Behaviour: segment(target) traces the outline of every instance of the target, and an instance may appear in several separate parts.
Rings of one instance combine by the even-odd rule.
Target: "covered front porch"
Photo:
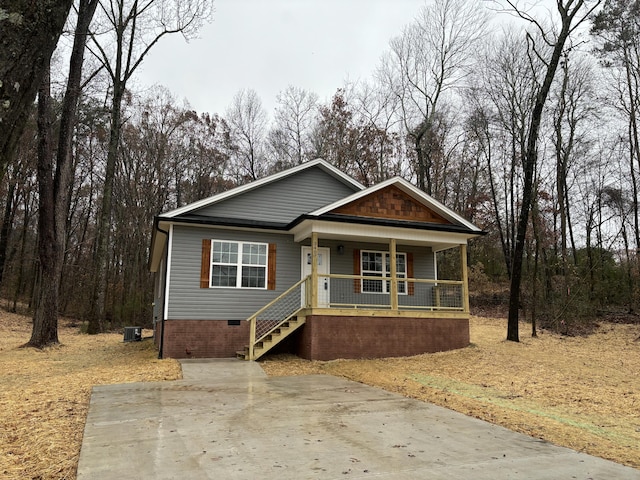
[[[356,224],[309,219],[299,224],[294,230],[294,241],[301,246],[301,280],[247,319],[250,324],[249,344],[241,356],[250,360],[257,359],[297,330],[298,352],[302,357],[319,359],[409,355],[464,347],[469,343],[468,328],[469,310],[467,264],[467,239],[471,237],[467,232],[402,228],[395,226]],[[450,278],[438,278],[437,252],[452,250],[459,256],[459,271]]]

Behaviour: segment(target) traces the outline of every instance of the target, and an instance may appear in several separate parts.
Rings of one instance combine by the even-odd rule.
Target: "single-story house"
[[[469,343],[469,314],[467,268],[467,241],[483,231],[399,176],[367,188],[323,160],[318,159],[156,216],[150,251],[150,271],[155,272],[154,333],[161,357],[182,358],[230,357],[238,355],[253,361],[278,344],[306,359],[363,358],[405,356],[466,347]],[[459,250],[461,269],[458,281],[438,280],[436,252],[454,248]]]

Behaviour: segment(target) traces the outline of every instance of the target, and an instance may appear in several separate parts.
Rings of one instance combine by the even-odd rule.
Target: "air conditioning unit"
[[[142,327],[124,327],[124,342],[142,341]]]

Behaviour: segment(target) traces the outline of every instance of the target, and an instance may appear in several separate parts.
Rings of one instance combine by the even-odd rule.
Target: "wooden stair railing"
[[[242,351],[237,352],[237,357],[249,360],[256,360],[305,323],[305,317],[298,314],[307,307],[309,296],[309,276],[298,282],[259,310],[247,319],[250,323],[250,337],[249,345]]]

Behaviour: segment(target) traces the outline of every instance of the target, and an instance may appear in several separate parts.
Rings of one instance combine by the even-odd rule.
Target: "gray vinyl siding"
[[[331,274],[354,275],[354,249],[378,251],[389,251],[389,243],[357,243],[337,241],[329,241],[321,239],[318,245],[331,248]],[[331,303],[338,303],[378,304],[383,301],[388,302],[389,294],[354,293],[353,286],[343,280],[334,280],[331,289]],[[431,247],[409,246],[398,244],[396,248],[398,253],[413,253],[414,278],[421,279],[435,279],[434,256]],[[416,283],[414,289],[414,295],[399,295],[398,300],[400,305],[423,305],[431,300],[431,285]],[[338,255],[338,245],[344,245],[344,255]]]
[[[218,217],[250,219],[260,221],[278,222],[287,224],[303,214],[311,212],[345,197],[357,191],[355,187],[349,186],[337,179],[320,168],[320,167],[303,170],[295,174],[246,192],[218,203],[202,208],[194,212],[199,215]]]
[[[210,320],[244,320],[301,279],[301,244],[295,243],[292,235],[185,226],[174,226],[170,275],[168,319]],[[201,252],[203,239],[213,239],[270,243],[276,243],[276,290],[228,288],[200,288]],[[323,247],[329,247],[331,251],[331,274],[354,275],[353,249],[388,251],[388,244],[362,243],[322,240],[318,243]],[[430,247],[407,246],[397,245],[397,251],[404,253],[413,252],[414,277],[426,279],[434,278],[434,257]],[[416,284],[416,296],[400,295],[399,302],[404,305],[425,303],[424,295],[430,295],[430,288]],[[379,303],[384,294],[361,294],[356,294],[358,303]],[[337,283],[331,287],[331,302],[343,302]],[[338,245],[344,245],[344,254],[338,255]],[[347,286],[349,296],[353,298],[353,288]],[[156,307],[161,307],[161,302],[158,298]]]
[[[294,243],[292,235],[284,235],[210,228],[182,226],[174,226],[173,243],[170,275],[168,319],[223,320],[244,320],[287,289],[300,279],[300,246]],[[271,243],[276,243],[276,290],[231,288],[200,288],[202,239],[214,239]]]
[[[319,239],[319,247],[329,247],[331,251],[331,273],[336,274],[353,275],[353,249],[380,251],[389,251],[389,243],[374,243],[350,242]],[[435,273],[433,253],[430,247],[410,246],[406,246],[398,244],[396,248],[398,253],[413,253],[414,271],[415,278],[430,279],[435,279]],[[344,255],[338,255],[338,245],[344,245]],[[311,244],[308,241],[302,244],[307,245]]]

